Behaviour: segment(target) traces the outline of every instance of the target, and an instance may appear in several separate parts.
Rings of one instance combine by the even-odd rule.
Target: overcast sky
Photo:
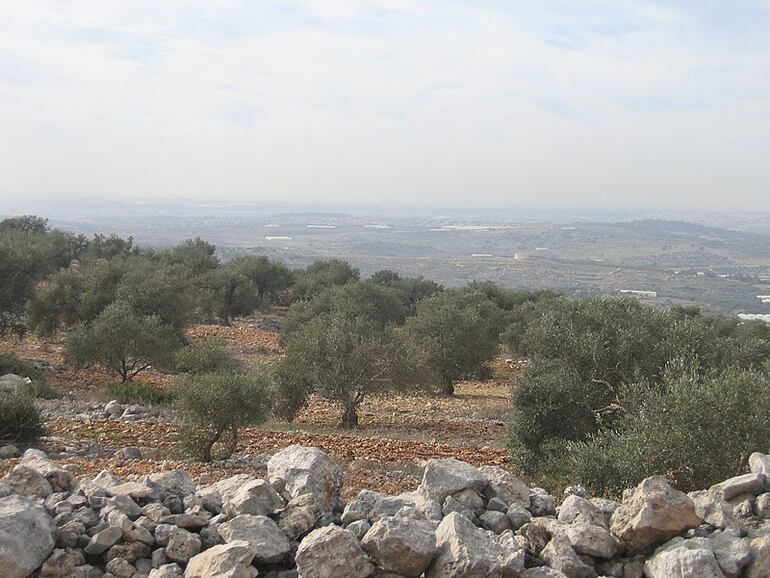
[[[0,198],[147,198],[268,199],[470,204],[575,204],[770,209],[770,0],[625,1],[621,0],[369,0],[219,1],[0,0]]]

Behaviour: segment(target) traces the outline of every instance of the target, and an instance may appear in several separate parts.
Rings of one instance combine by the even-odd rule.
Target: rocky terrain
[[[343,469],[319,448],[292,445],[266,458],[266,477],[243,473],[211,483],[196,482],[182,469],[121,478],[106,470],[78,480],[69,466],[60,467],[39,450],[29,448],[0,482],[0,575],[5,578],[42,577],[192,578],[205,577],[336,578],[467,577],[588,578],[602,576],[623,578],[770,577],[770,456],[755,452],[749,459],[750,472],[689,495],[673,489],[663,477],[651,477],[625,493],[621,502],[587,497],[582,487],[569,487],[560,501],[540,488],[532,488],[497,465],[477,467],[453,458],[428,460],[417,489],[394,495],[365,490],[343,504]],[[6,445],[0,455],[10,460],[18,451]]]

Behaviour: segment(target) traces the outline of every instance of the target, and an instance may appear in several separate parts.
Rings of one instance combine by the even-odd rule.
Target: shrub
[[[420,381],[417,364],[397,332],[389,328],[383,328],[365,316],[350,317],[340,312],[322,315],[308,322],[302,329],[291,334],[287,342],[286,355],[277,368],[278,385],[281,414],[289,414],[303,406],[311,390],[343,409],[342,428],[352,428],[358,425],[357,407],[367,396],[413,385]]]
[[[158,316],[138,315],[127,302],[117,301],[109,306],[91,323],[83,324],[68,334],[65,343],[65,356],[70,362],[80,366],[97,363],[109,370],[119,374],[123,382],[129,381],[142,371],[152,366],[170,366],[181,343],[180,335],[173,327],[163,324]]]
[[[565,363],[555,362],[533,363],[513,388],[513,401],[514,411],[511,423],[509,446],[514,460],[522,469],[531,470],[543,459],[547,457],[547,442],[557,440],[580,440],[598,427],[594,411],[601,408],[607,396],[607,386],[601,383],[583,381],[575,370]]]
[[[175,387],[175,406],[180,418],[180,440],[185,451],[197,459],[207,462],[213,459],[225,459],[231,455],[237,446],[239,428],[260,423],[268,417],[271,407],[271,381],[264,370],[254,370],[248,373],[204,373],[185,376],[178,381]]]
[[[44,380],[42,372],[30,363],[22,360],[11,354],[0,354],[0,376],[8,374],[15,374],[23,377],[27,377],[31,379],[40,381]]]
[[[105,399],[112,400],[116,400],[122,404],[161,405],[167,405],[173,402],[174,398],[174,392],[170,389],[165,389],[150,385],[143,382],[116,382],[108,385],[104,394]]]
[[[619,493],[623,488],[633,486],[646,477],[655,474],[666,475],[680,488],[686,491],[710,486],[724,479],[743,473],[749,455],[755,451],[766,451],[770,444],[770,380],[766,374],[751,370],[732,369],[722,374],[711,374],[703,378],[686,371],[666,378],[661,387],[629,387],[624,390],[626,411],[614,430],[602,430],[585,441],[568,444],[569,462],[573,478],[598,493]]]
[[[177,352],[176,359],[176,368],[180,371],[188,373],[202,373],[222,371],[232,371],[238,369],[241,364],[232,354],[226,346],[220,342],[211,340],[197,344],[188,346]]]
[[[59,397],[59,393],[49,385],[43,374],[43,372],[30,363],[22,360],[13,355],[0,354],[0,376],[5,375],[10,373],[29,378],[32,382],[22,387],[22,391],[33,398],[54,399]]]
[[[416,308],[416,315],[406,320],[405,328],[409,337],[425,351],[428,365],[438,377],[443,393],[451,395],[454,391],[453,383],[469,375],[477,375],[480,369],[497,354],[499,333],[502,328],[503,312],[481,293],[475,292],[462,293],[450,291],[445,291],[419,301]]]
[[[33,442],[42,432],[42,426],[39,413],[35,405],[34,399],[31,395],[21,393],[0,395],[0,442],[6,443],[27,442]]]

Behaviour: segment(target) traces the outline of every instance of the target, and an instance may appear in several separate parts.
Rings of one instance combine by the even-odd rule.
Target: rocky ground
[[[510,409],[510,386],[522,367],[499,360],[494,367],[495,379],[485,382],[461,382],[456,387],[457,394],[451,398],[424,394],[383,396],[366,399],[361,407],[360,426],[355,432],[339,429],[340,413],[336,407],[316,397],[293,423],[272,422],[258,428],[247,428],[241,436],[237,459],[231,464],[198,465],[180,460],[174,434],[173,414],[169,408],[125,404],[117,414],[105,411],[107,385],[115,381],[115,377],[97,368],[77,369],[64,363],[61,340],[9,336],[0,340],[0,352],[13,354],[40,367],[61,399],[39,401],[47,433],[40,444],[57,464],[78,467],[81,475],[94,475],[105,468],[128,474],[150,474],[172,465],[188,470],[193,475],[206,474],[215,480],[243,469],[263,467],[258,457],[295,443],[320,447],[345,467],[346,493],[353,495],[361,489],[395,492],[413,489],[420,483],[415,473],[431,458],[455,457],[476,465],[493,464],[506,466],[505,438]],[[276,327],[281,312],[270,312],[237,322],[231,327],[215,325],[192,325],[186,331],[191,342],[214,338],[226,344],[239,358],[249,363],[274,363],[283,353]],[[158,388],[168,387],[177,376],[149,371],[135,378]],[[114,453],[131,446],[139,448],[143,459],[127,463],[114,459]],[[12,460],[0,463],[0,476],[16,464]]]
[[[0,454],[16,464],[0,482],[0,576],[7,578],[42,577],[103,578],[333,578],[519,578],[675,578],[770,577],[770,456],[756,452],[749,459],[750,473],[727,480],[707,490],[685,494],[670,487],[663,477],[651,477],[625,493],[621,503],[587,496],[580,486],[569,487],[561,501],[539,488],[531,488],[503,468],[487,465],[478,468],[453,458],[427,460],[416,489],[394,495],[364,489],[347,502],[343,498],[344,470],[319,448],[293,445],[261,458],[264,474],[240,473],[213,482],[207,473],[197,473],[197,480],[186,471],[172,468],[148,475],[131,475],[105,470],[79,479],[70,463],[61,468],[40,450],[31,449],[16,459],[16,448],[5,446]],[[126,450],[118,459],[125,464],[141,456]]]

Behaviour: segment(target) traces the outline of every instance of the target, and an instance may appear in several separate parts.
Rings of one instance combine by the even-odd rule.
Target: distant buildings
[[[737,315],[741,320],[748,321],[763,321],[766,323],[770,324],[770,314],[750,314],[742,313]]]
[[[646,298],[656,298],[658,294],[656,291],[638,290],[625,289],[620,291],[620,293],[625,294]]]

